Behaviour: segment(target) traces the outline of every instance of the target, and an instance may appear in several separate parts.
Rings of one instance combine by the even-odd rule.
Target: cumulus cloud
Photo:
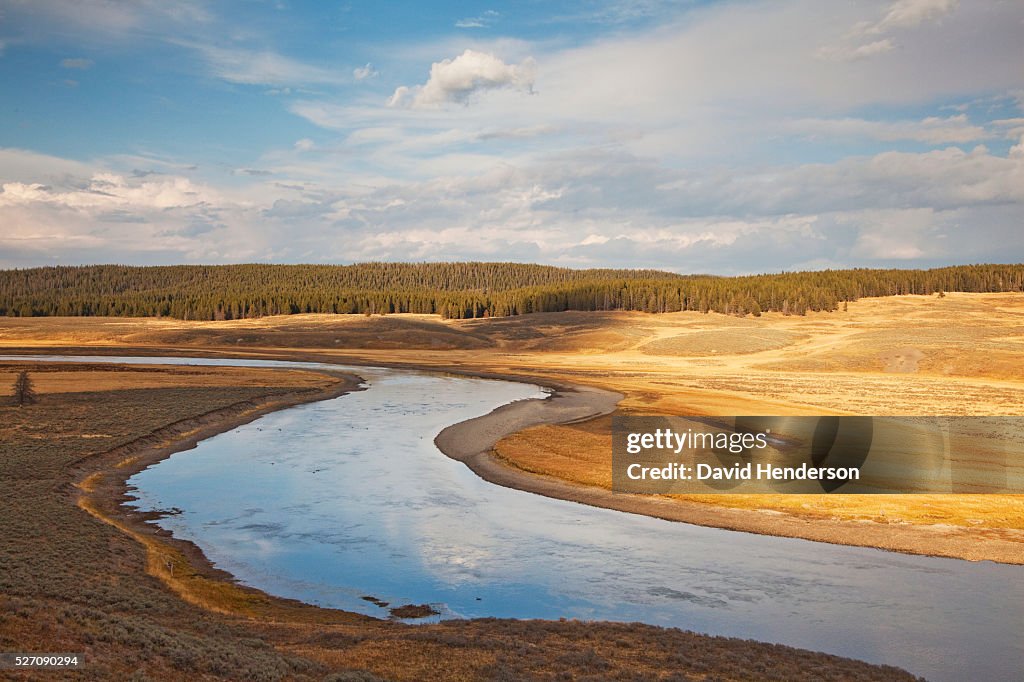
[[[429,78],[425,84],[413,87],[401,86],[396,89],[388,103],[391,107],[435,108],[446,103],[466,103],[474,93],[489,90],[510,88],[532,93],[536,75],[536,62],[528,57],[518,64],[507,64],[493,54],[466,49],[461,55],[432,64]]]

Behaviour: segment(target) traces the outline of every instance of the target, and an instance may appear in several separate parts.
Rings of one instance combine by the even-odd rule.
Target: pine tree
[[[14,386],[14,393],[15,401],[19,407],[29,404],[33,404],[37,402],[37,395],[27,371],[23,370],[17,376]]]

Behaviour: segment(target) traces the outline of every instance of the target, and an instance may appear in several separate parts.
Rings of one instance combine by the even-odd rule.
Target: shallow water
[[[445,617],[579,618],[636,621],[787,644],[902,667],[933,680],[1019,680],[1024,669],[1024,567],[915,556],[697,527],[545,498],[487,483],[434,448],[433,438],[442,428],[514,400],[543,396],[534,385],[358,366],[351,370],[368,380],[369,390],[273,413],[177,454],[131,478],[141,510],[182,509],[159,524],[199,545],[213,562],[245,583],[278,595],[384,617],[387,612],[360,598],[366,594],[393,604],[433,602]],[[174,363],[299,366],[303,363],[171,358],[87,358],[101,362]]]

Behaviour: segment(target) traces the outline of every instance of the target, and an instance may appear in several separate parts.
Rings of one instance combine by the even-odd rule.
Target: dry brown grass
[[[725,329],[693,331],[652,341],[639,348],[646,354],[682,357],[696,357],[722,355],[736,355],[756,353],[786,348],[793,345],[802,338],[798,333],[776,329]]]
[[[38,368],[33,365],[0,364],[0,391],[12,385],[19,369],[27,366],[31,371],[30,376],[36,390],[42,394],[162,388],[185,388],[198,385],[208,388],[245,385],[252,387],[278,387],[284,385],[296,388],[315,388],[324,386],[323,376],[303,371],[262,368],[235,368],[226,372],[184,367],[156,366],[143,366],[99,367],[87,364],[53,365]]]

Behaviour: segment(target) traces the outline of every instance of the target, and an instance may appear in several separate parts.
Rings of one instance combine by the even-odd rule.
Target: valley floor
[[[436,368],[590,386],[623,394],[617,414],[694,415],[1024,415],[1024,294],[949,294],[945,296],[906,296],[858,300],[842,311],[794,316],[775,314],[744,318],[688,312],[657,315],[618,312],[558,313],[475,320],[448,320],[421,315],[355,316],[305,315],[213,322],[160,319],[76,318],[0,318],[0,349],[72,348],[77,352],[206,352]],[[537,426],[506,436],[494,448],[504,471],[491,467],[506,485],[694,523],[819,540],[973,559],[1024,563],[1024,496],[1000,495],[807,496],[765,495],[668,496],[610,502],[610,417],[574,424]]]

